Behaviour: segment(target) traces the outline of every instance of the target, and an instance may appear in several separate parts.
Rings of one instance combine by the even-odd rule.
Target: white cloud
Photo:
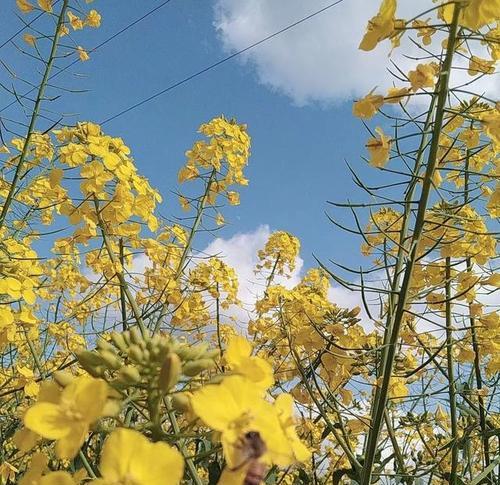
[[[324,103],[338,102],[364,95],[376,86],[383,89],[393,85],[393,79],[387,70],[393,60],[406,73],[416,62],[403,57],[402,53],[414,56],[425,54],[411,43],[404,41],[401,49],[396,50],[393,56],[389,59],[390,43],[386,41],[370,52],[359,51],[358,47],[368,20],[377,12],[380,2],[373,0],[345,0],[339,4],[244,54],[241,58],[254,68],[260,82],[279,92],[288,96],[298,105],[316,101]],[[330,4],[330,0],[217,0],[214,9],[214,24],[225,49],[229,52],[237,51]],[[432,5],[431,0],[420,2],[405,2],[398,11],[398,16],[410,18]],[[499,90],[494,76],[486,76],[476,86],[476,91],[485,92],[495,97]],[[455,72],[454,84],[471,81],[465,70]],[[464,59],[460,65],[468,65]],[[439,46],[439,40],[434,45]]]
[[[253,273],[257,263],[257,251],[263,248],[271,232],[269,226],[261,225],[254,231],[246,233],[239,233],[227,239],[217,238],[203,250],[203,254],[216,255],[229,265],[235,269],[239,280],[239,291],[238,296],[242,303],[242,307],[233,307],[226,315],[234,318],[237,325],[245,328],[246,324],[251,317],[251,313],[257,299],[263,295],[265,282]],[[362,310],[360,317],[364,325],[372,327],[362,305],[360,293],[350,291],[340,286],[333,286],[328,293],[331,301],[344,308],[353,308],[359,305]],[[306,270],[302,258],[298,257],[296,261],[296,267],[289,278],[279,276],[274,279],[274,283],[283,285],[288,288],[292,288],[298,284]]]
[[[254,272],[257,262],[257,251],[263,248],[271,233],[269,226],[261,225],[254,231],[246,233],[238,233],[228,239],[218,238],[209,244],[202,252],[208,255],[216,255],[227,264],[235,269],[239,282],[239,288],[238,297],[242,303],[241,308],[233,307],[225,314],[234,318],[238,324],[246,324],[250,318],[250,314],[257,299],[263,294],[265,282],[258,278]],[[290,278],[280,277],[275,278],[275,282],[289,288],[299,283],[301,270],[303,266],[303,260],[299,257],[296,261],[296,266]]]

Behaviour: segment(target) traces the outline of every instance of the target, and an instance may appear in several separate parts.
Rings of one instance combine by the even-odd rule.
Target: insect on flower
[[[236,446],[239,449],[242,462],[230,471],[237,471],[243,467],[247,467],[243,485],[258,485],[263,481],[267,466],[259,460],[267,450],[265,442],[262,439],[258,431],[250,431],[245,433]]]

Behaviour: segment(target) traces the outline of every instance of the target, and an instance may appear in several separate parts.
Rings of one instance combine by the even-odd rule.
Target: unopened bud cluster
[[[111,333],[109,341],[100,338],[94,351],[85,350],[77,354],[78,362],[92,376],[105,378],[113,387],[120,389],[135,387],[158,391],[161,395],[168,393],[179,381],[182,375],[189,377],[196,376],[205,370],[213,368],[215,364],[214,359],[218,354],[218,350],[209,350],[207,344],[190,345],[189,343],[180,342],[165,335],[142,335],[138,328],[134,328],[129,331]]]

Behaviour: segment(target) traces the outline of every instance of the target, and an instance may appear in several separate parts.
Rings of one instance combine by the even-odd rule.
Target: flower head
[[[161,442],[152,443],[139,432],[131,429],[120,428],[114,431],[105,442],[101,456],[100,469],[103,478],[94,481],[94,485],[112,485],[119,484],[142,485],[175,485],[179,484],[183,475],[184,465],[182,457],[179,452],[165,443]]]
[[[376,167],[383,167],[389,159],[389,155],[391,143],[390,138],[384,134],[381,128],[377,127],[375,131],[381,137],[379,138],[374,137],[369,139],[366,146],[368,151],[370,154],[370,164]]]
[[[104,415],[104,410],[108,394],[107,384],[103,380],[85,376],[81,376],[74,380],[63,390],[50,397],[52,402],[43,399],[28,409],[24,417],[25,426],[45,438],[56,440],[56,453],[59,458],[74,458],[85,439],[91,424]]]

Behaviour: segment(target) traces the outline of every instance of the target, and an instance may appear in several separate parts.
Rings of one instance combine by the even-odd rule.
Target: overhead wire
[[[173,0],[165,0],[141,16],[125,26],[88,51],[90,55],[128,30],[171,2]],[[63,68],[60,69],[50,76],[49,80],[51,80],[64,72],[76,64],[81,61],[77,58]],[[18,102],[16,99],[0,109],[0,113]],[[20,98],[24,98],[33,92],[36,88],[33,88],[19,96]],[[0,48],[11,40],[23,30],[23,28],[2,44]],[[29,25],[42,15],[42,14],[33,19]]]
[[[100,122],[101,126],[115,119],[131,111],[188,82],[223,64],[248,51],[270,40],[326,11],[342,2],[344,0],[338,0],[318,10],[259,40],[238,51],[231,54],[209,65],[182,79],[139,101],[115,114]]]

